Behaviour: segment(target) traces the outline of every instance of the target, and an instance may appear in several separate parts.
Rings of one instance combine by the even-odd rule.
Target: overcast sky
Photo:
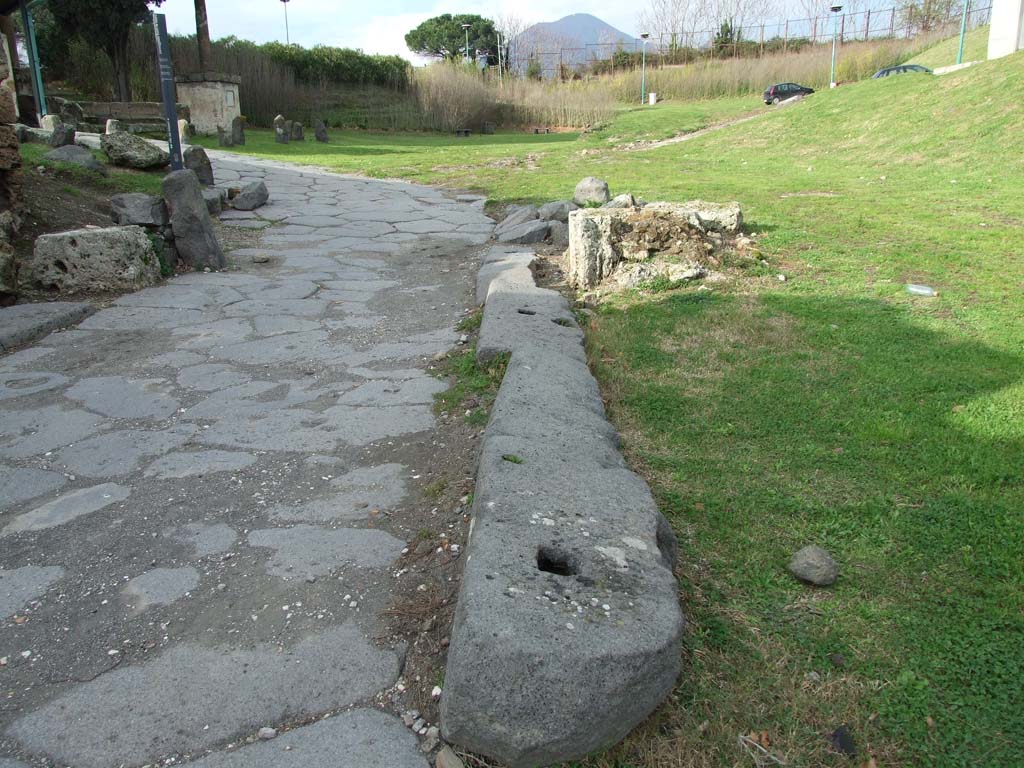
[[[308,47],[317,44],[357,48],[369,53],[397,54],[413,59],[404,43],[404,35],[424,20],[442,13],[476,13],[491,18],[511,12],[526,22],[553,21],[573,13],[591,13],[630,35],[636,34],[637,13],[640,5],[619,0],[461,0],[455,3],[438,0],[375,0],[360,2],[348,0],[290,0],[287,8],[291,41]],[[258,42],[285,40],[284,6],[280,0],[206,0],[211,36],[215,39],[231,35]],[[157,10],[166,15],[170,33],[195,34],[194,0],[166,0]]]

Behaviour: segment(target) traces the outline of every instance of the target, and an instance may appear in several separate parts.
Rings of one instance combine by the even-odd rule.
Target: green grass
[[[1020,766],[1019,734],[1024,730],[1020,693],[1024,670],[1024,317],[1021,311],[1024,150],[1024,53],[941,77],[906,76],[846,85],[752,121],[649,152],[620,151],[607,138],[663,137],[673,121],[682,125],[698,106],[666,104],[623,113],[608,127],[588,135],[474,137],[467,141],[427,135],[341,134],[336,147],[275,147],[259,139],[247,150],[355,171],[479,189],[495,201],[566,199],[579,177],[594,175],[648,200],[739,200],[768,260],[790,279],[748,273],[699,293],[693,286],[605,302],[588,321],[589,356],[632,464],[646,476],[680,537],[682,594],[689,621],[683,674],[672,701],[621,746],[582,765],[607,768],[753,765],[737,743],[738,734],[768,731],[772,751],[793,766],[857,765],[873,756],[880,766]],[[835,588],[815,591],[797,583],[784,571],[788,555],[810,541],[831,549],[843,571]],[[856,762],[829,751],[827,734],[847,723],[859,747]],[[936,299],[909,296],[908,281],[936,287]],[[700,119],[717,121],[714,103]],[[732,102],[722,104],[722,114],[738,114]]]
[[[159,172],[147,172],[107,166],[108,176],[68,163],[52,162],[43,158],[52,148],[40,144],[26,143],[19,146],[23,165],[29,168],[41,166],[57,173],[60,178],[68,182],[68,186],[76,191],[68,194],[76,194],[79,188],[88,187],[113,193],[128,192],[140,192],[152,195],[161,195],[161,184],[165,173]],[[94,156],[102,162],[106,162],[106,156],[100,151],[93,151]]]
[[[485,364],[479,364],[476,359],[475,346],[460,352],[455,352],[446,359],[441,367],[440,374],[448,377],[452,383],[449,389],[436,395],[434,407],[437,412],[453,412],[459,410],[465,411],[465,421],[472,426],[484,426],[487,422],[491,406],[495,398],[507,364],[507,357],[499,356]],[[467,321],[471,319],[473,314],[462,323],[470,326]],[[479,311],[473,315],[482,315]]]
[[[909,62],[920,64],[932,68],[947,66],[956,64],[959,47],[959,34],[939,42],[934,46],[913,57]],[[989,32],[990,27],[986,25],[968,31],[965,38],[963,62],[982,61],[986,60]]]

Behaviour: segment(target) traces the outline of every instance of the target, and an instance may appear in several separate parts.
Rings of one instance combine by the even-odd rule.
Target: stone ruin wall
[[[11,56],[5,36],[0,36],[0,305],[12,303],[16,292],[17,273],[12,245],[12,241],[19,225],[20,189],[17,175],[20,165],[19,143],[15,128],[18,118],[16,94]]]

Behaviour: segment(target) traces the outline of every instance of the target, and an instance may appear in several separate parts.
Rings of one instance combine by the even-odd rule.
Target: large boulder
[[[609,201],[610,197],[608,184],[603,180],[593,177],[586,177],[579,182],[574,190],[573,201],[577,206],[584,207],[598,205],[603,205]]]
[[[265,204],[269,198],[269,192],[264,182],[260,181],[255,181],[244,186],[238,194],[233,198],[233,207],[238,210],[251,211]]]
[[[538,210],[539,218],[549,221],[558,221],[563,223],[567,223],[569,214],[574,210],[578,209],[577,205],[571,201],[554,201],[541,206]]]
[[[142,228],[135,226],[83,229],[44,235],[37,238],[33,255],[27,267],[28,278],[35,287],[62,293],[73,293],[85,291],[117,291],[134,290],[154,284],[160,280],[160,265],[153,243]]]
[[[46,161],[65,163],[74,165],[104,174],[106,173],[106,166],[96,158],[90,150],[84,147],[76,145],[64,145],[48,152],[43,156]]]
[[[226,265],[226,259],[214,233],[212,221],[202,194],[202,188],[194,172],[188,168],[168,174],[163,181],[163,195],[167,206],[176,249],[182,261],[195,269],[223,269]]]
[[[170,161],[169,153],[144,139],[124,131],[101,135],[101,148],[115,165],[145,170],[165,167]]]
[[[549,222],[538,219],[532,219],[510,227],[505,227],[495,233],[495,237],[498,242],[506,244],[525,244],[536,243],[544,241],[548,234],[548,228]]]
[[[215,182],[212,164],[204,148],[197,145],[189,145],[183,152],[183,160],[185,168],[190,169],[194,171],[200,183],[204,186],[213,186]]]
[[[112,218],[115,224],[122,225],[136,225],[150,227],[159,227],[168,224],[168,214],[166,206],[162,198],[141,193],[123,193],[115,195],[111,198]]]

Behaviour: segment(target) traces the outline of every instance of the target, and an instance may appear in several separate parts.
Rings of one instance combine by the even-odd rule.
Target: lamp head
[[[640,37],[644,40],[646,40],[650,37],[649,33],[641,33]]]
[[[843,6],[841,5],[834,5],[830,7],[830,9],[833,13],[837,13],[842,10]]]

